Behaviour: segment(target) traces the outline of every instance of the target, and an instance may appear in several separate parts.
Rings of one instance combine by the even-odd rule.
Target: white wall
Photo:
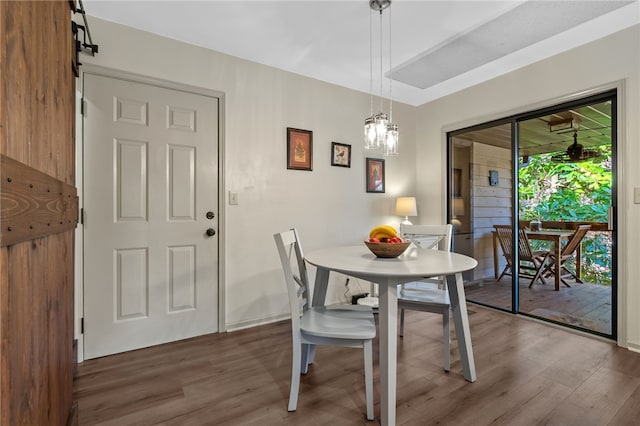
[[[621,86],[619,119],[620,123],[618,176],[619,180],[619,270],[621,326],[620,344],[640,350],[640,289],[634,278],[640,275],[640,264],[634,261],[640,254],[640,211],[633,201],[633,187],[640,186],[640,168],[635,164],[640,155],[640,86],[640,30],[637,26],[417,108],[394,103],[394,118],[401,130],[401,155],[387,159],[387,194],[366,194],[364,188],[364,157],[381,155],[365,153],[361,144],[362,121],[369,112],[369,96],[364,94],[97,19],[91,18],[92,37],[100,46],[100,53],[93,58],[83,55],[80,61],[218,91],[225,93],[224,151],[223,166],[226,193],[221,195],[226,225],[221,231],[222,250],[226,257],[224,278],[227,327],[235,328],[278,317],[286,312],[284,287],[272,237],[272,233],[297,226],[307,251],[336,244],[352,244],[361,241],[372,226],[383,223],[397,224],[400,220],[392,214],[394,196],[417,194],[419,215],[417,223],[439,222],[445,219],[446,191],[446,131],[579,97],[585,91]],[[286,170],[286,126],[314,131],[314,159],[312,172]],[[348,169],[330,166],[330,141],[352,144],[352,167]],[[240,205],[226,206],[228,190],[239,192]],[[337,299],[342,290],[337,284],[332,299]]]
[[[92,58],[82,54],[81,62],[223,92],[225,96],[224,149],[223,166],[226,193],[220,194],[227,226],[220,232],[225,258],[225,320],[228,328],[237,328],[281,317],[288,311],[283,278],[272,234],[297,226],[306,251],[338,244],[357,244],[367,237],[370,227],[381,224],[397,225],[401,219],[393,215],[394,197],[414,194],[415,188],[415,107],[393,103],[394,120],[401,130],[400,156],[386,158],[386,194],[369,194],[365,192],[365,157],[382,158],[381,152],[364,152],[362,145],[362,130],[364,119],[370,112],[370,97],[365,94],[129,28],[91,17],[90,22],[93,41],[99,44],[99,54]],[[313,130],[313,172],[286,170],[286,127]],[[332,167],[330,163],[331,141],[352,144],[352,168]],[[239,205],[227,206],[228,191],[239,192]],[[344,287],[336,285],[330,299],[337,300],[344,291]]]
[[[427,216],[445,219],[445,189],[446,141],[445,132],[494,119],[575,98],[605,88],[622,87],[618,100],[619,107],[618,164],[616,170],[619,181],[618,236],[618,251],[620,331],[619,344],[640,351],[640,286],[637,278],[640,274],[640,265],[636,259],[640,258],[640,206],[633,203],[633,187],[640,187],[640,168],[637,163],[640,158],[640,25],[620,32],[457,93],[418,107],[416,136],[417,144],[417,185],[419,198],[432,200],[434,204]]]

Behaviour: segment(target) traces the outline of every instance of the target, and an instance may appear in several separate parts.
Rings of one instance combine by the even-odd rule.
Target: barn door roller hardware
[[[78,0],[79,8],[76,9],[75,0],[69,0],[69,2],[71,9],[74,13],[80,13],[83,19],[84,26],[72,21],[72,31],[76,55],[73,70],[77,77],[79,74],[78,69],[82,64],[79,62],[78,57],[79,52],[83,52],[94,56],[98,51],[98,45],[93,42],[90,32],[82,0]],[[82,31],[82,40],[79,39],[79,32]]]

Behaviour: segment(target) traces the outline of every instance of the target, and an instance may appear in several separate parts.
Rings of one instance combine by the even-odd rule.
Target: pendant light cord
[[[373,116],[373,58],[372,60],[373,52],[373,44],[372,39],[373,35],[372,28],[372,12],[370,12],[370,115]]]
[[[391,17],[390,13],[391,7],[388,11],[389,23],[389,79],[389,123],[393,123],[392,110],[392,63],[391,30]]]
[[[382,51],[383,33],[382,28],[383,30],[382,8],[380,11],[380,50],[380,105],[380,111],[382,114],[383,110],[383,58]]]

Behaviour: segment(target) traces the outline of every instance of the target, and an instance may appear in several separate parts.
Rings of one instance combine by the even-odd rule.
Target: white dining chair
[[[451,305],[445,277],[428,277],[423,280],[399,285],[398,308],[400,312],[400,328],[399,333],[400,337],[404,337],[404,314],[405,309],[442,314],[443,337],[444,371],[450,371],[450,315]],[[403,237],[412,241],[418,249],[435,249],[445,251],[451,251],[452,241],[452,224],[438,225],[416,225],[400,224],[400,232]]]
[[[356,305],[332,305],[316,307],[310,306],[311,298],[306,267],[302,250],[296,229],[274,234],[275,241],[284,273],[291,313],[292,335],[292,367],[290,393],[287,411],[296,411],[300,381],[300,374],[308,371],[307,359],[313,357],[313,345],[327,345],[363,348],[365,373],[366,414],[367,420],[374,420],[373,403],[373,364],[372,341],[376,335],[376,327],[371,307]]]

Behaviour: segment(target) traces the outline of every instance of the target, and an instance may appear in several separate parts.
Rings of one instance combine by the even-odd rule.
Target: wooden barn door
[[[72,414],[74,361],[73,346],[74,229],[77,222],[77,202],[75,184],[74,122],[75,108],[75,77],[72,71],[73,52],[70,1],[42,1],[38,2],[0,1],[0,10],[0,271],[0,425],[65,425]]]

